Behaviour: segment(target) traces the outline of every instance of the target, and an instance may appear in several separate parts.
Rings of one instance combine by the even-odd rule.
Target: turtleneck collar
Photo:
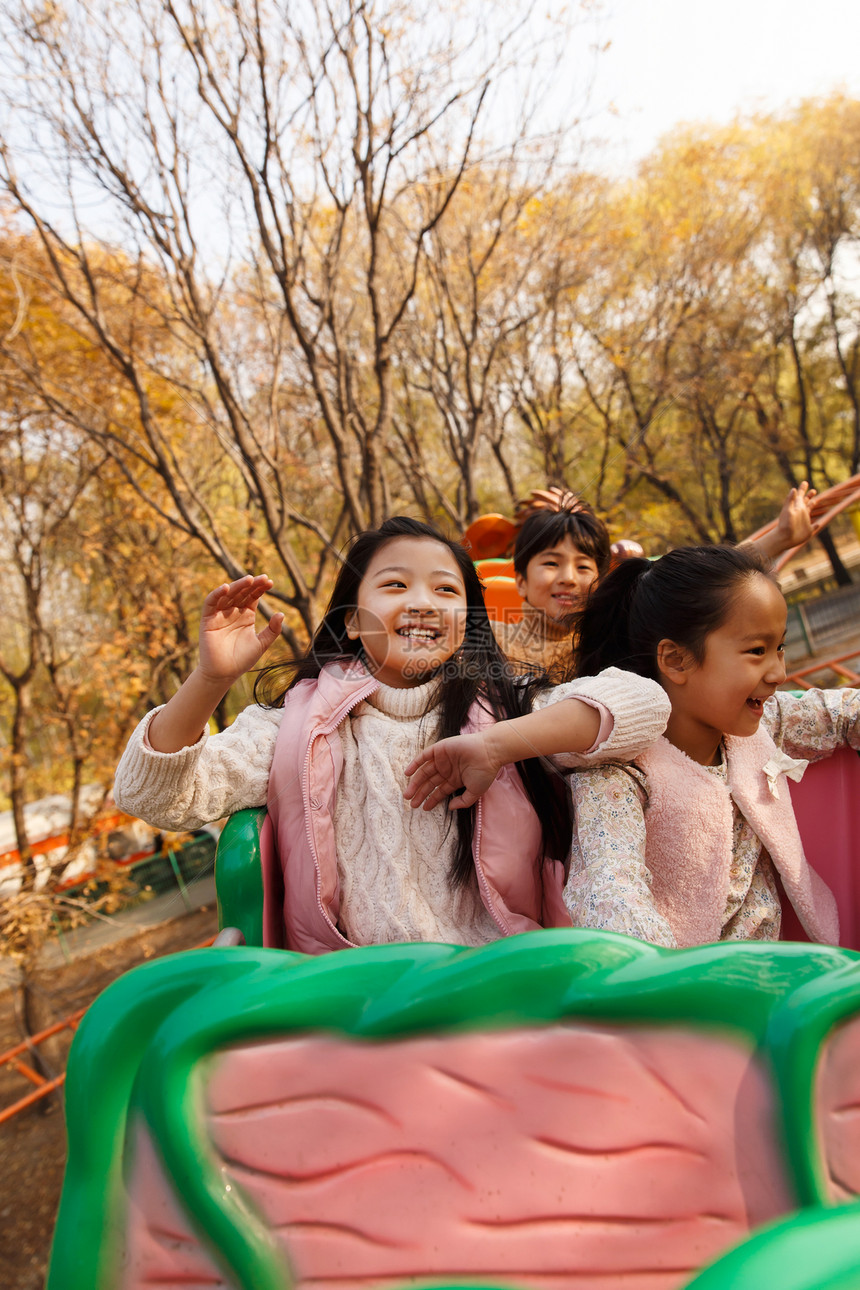
[[[380,684],[378,688],[368,697],[367,702],[373,707],[394,718],[410,720],[419,718],[437,705],[441,698],[441,680],[438,676],[421,685],[406,688],[392,687]]]

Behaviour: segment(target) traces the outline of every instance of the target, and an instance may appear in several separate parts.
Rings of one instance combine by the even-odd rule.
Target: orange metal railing
[[[74,1031],[87,1009],[82,1008],[16,1045],[0,1055],[0,1067],[8,1065],[26,1080],[35,1086],[34,1090],[5,1108],[0,1108],[0,1124],[43,1099],[62,1086],[65,1080],[65,1072],[52,1079],[46,1079],[23,1058],[25,1054],[29,1054],[43,1042],[66,1029]],[[192,948],[206,948],[211,946],[215,939],[214,935]]]
[[[0,1066],[9,1065],[25,1079],[36,1086],[34,1090],[11,1105],[0,1110],[0,1124],[47,1096],[61,1086],[65,1079],[65,1072],[50,1081],[40,1074],[23,1058],[23,1054],[29,1054],[44,1041],[66,1029],[75,1030],[86,1009],[81,1009],[17,1045],[0,1055]]]
[[[857,649],[833,659],[820,661],[788,674],[786,678],[786,683],[802,689],[808,689],[813,688],[813,683],[808,682],[805,678],[817,672],[829,669],[845,679],[848,684],[855,687],[860,686],[860,674],[845,665],[846,660],[852,659],[856,660],[859,656]]]

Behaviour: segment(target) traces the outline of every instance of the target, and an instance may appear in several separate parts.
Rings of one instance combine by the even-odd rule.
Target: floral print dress
[[[635,764],[612,764],[575,772],[571,779],[575,819],[570,873],[563,896],[574,925],[624,933],[658,945],[673,947],[677,944],[669,924],[657,910],[651,896],[651,876],[645,862],[648,788],[647,775]],[[810,690],[800,696],[779,691],[765,703],[762,724],[787,759],[821,760],[845,744],[860,750],[860,690]],[[722,940],[775,940],[780,937],[781,911],[775,875],[769,856],[737,806],[733,802],[733,845],[728,894],[721,935]],[[720,765],[706,769],[727,782],[725,758]]]

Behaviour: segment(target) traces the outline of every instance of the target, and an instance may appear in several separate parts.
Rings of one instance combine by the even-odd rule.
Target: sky
[[[650,151],[661,135],[680,122],[728,122],[739,112],[778,108],[840,88],[860,97],[860,0],[722,0],[718,5],[711,0],[604,0],[599,25],[600,41],[610,41],[608,50],[597,58],[591,130],[604,136],[612,144],[612,164],[624,170]],[[613,103],[613,114],[604,109]]]

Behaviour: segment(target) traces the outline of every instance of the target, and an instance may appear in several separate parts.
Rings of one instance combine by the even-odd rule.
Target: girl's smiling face
[[[380,548],[371,560],[360,584],[356,607],[346,619],[348,638],[360,639],[368,667],[381,683],[396,688],[408,688],[422,683],[461,647],[465,635],[467,604],[465,585],[450,550],[444,544],[425,537],[396,537]]]
[[[719,748],[723,735],[750,736],[758,730],[764,703],[785,679],[784,641],[786,626],[786,604],[778,587],[763,574],[751,574],[735,598],[723,623],[706,637],[702,662],[693,661],[688,653],[670,641],[661,641],[658,651],[661,679],[670,697],[672,710],[666,733],[672,743],[701,764],[715,764],[719,759]]]
[[[598,566],[594,559],[580,550],[569,536],[564,536],[561,540],[534,555],[528,562],[525,576],[515,574],[518,594],[534,608],[543,611],[550,619],[560,619],[581,608],[599,573]]]

